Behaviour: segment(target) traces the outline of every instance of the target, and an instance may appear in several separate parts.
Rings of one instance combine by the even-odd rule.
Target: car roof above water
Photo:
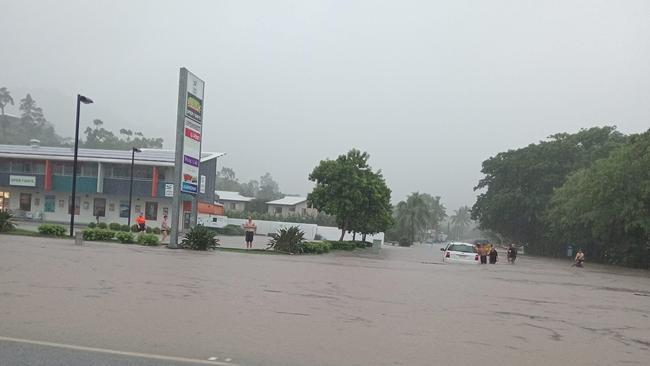
[[[476,246],[473,244],[463,242],[451,242],[446,246],[457,245],[463,245],[472,247]]]

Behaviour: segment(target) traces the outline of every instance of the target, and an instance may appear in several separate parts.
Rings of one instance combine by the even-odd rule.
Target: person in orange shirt
[[[138,217],[136,218],[136,222],[138,226],[139,231],[142,232],[146,230],[146,221],[144,216],[143,213],[140,213]]]

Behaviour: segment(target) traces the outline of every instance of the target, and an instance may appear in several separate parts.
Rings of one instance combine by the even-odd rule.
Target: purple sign
[[[197,167],[198,167],[200,163],[199,160],[189,156],[185,155],[184,156],[184,163],[190,165]]]

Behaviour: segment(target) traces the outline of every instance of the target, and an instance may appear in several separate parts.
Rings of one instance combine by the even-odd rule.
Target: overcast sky
[[[650,125],[650,1],[642,1],[359,1],[4,1],[0,13],[0,86],[8,86],[17,102],[29,91],[61,134],[71,136],[74,127],[75,95],[79,92],[96,100],[81,111],[84,126],[99,117],[109,129],[131,128],[165,140],[165,149],[174,147],[179,68],[184,66],[206,81],[203,151],[224,151],[228,154],[219,164],[233,168],[243,182],[270,171],[285,193],[306,194],[311,190],[307,175],[321,159],[335,157],[355,147],[370,153],[372,167],[382,169],[396,202],[415,190],[441,196],[449,209],[473,204],[482,161],[500,151],[524,146],[554,133],[613,123],[626,133],[645,131]]]

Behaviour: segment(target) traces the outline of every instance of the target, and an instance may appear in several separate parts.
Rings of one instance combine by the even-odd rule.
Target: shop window
[[[158,204],[157,202],[146,202],[145,207],[145,219],[148,220],[153,220],[153,221],[157,220],[157,216]]]
[[[130,216],[129,211],[129,205],[128,201],[120,201],[120,212],[119,217],[122,218],[127,218]]]
[[[75,204],[74,213],[75,215],[79,215],[80,214],[81,200],[80,196],[75,196]],[[69,196],[68,205],[68,214],[71,214],[72,212],[72,196]]]
[[[105,217],[106,203],[106,199],[104,198],[94,198],[94,207],[93,212],[95,217]]]
[[[25,193],[20,193],[19,202],[19,209],[25,211],[31,211],[31,194]]]
[[[52,195],[47,195],[45,196],[44,207],[44,212],[55,212],[56,201],[56,197]]]

